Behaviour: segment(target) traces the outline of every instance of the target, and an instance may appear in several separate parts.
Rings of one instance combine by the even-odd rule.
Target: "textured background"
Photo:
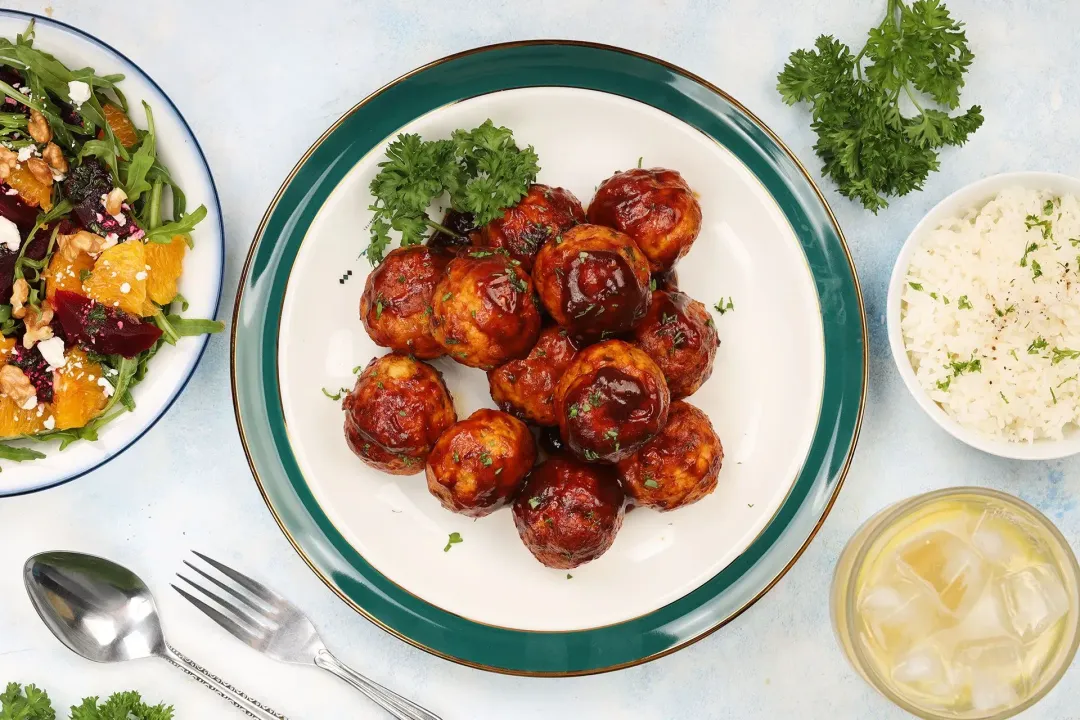
[[[185,396],[135,448],[91,476],[38,495],[0,500],[0,679],[44,683],[62,705],[86,695],[134,687],[176,705],[179,718],[240,718],[214,696],[158,660],[111,667],[89,665],[60,646],[37,620],[20,585],[19,570],[25,558],[38,551],[68,547],[101,554],[136,568],[157,592],[173,644],[292,718],[383,718],[358,695],[316,670],[282,667],[240,646],[176,597],[167,586],[187,549],[195,547],[248,570],[286,593],[310,613],[339,654],[372,677],[413,696],[449,720],[800,718],[898,718],[904,715],[876,695],[848,667],[834,641],[827,612],[827,589],[838,553],[859,523],[890,502],[930,489],[959,484],[986,485],[1019,495],[1049,514],[1075,546],[1080,545],[1080,461],[1014,463],[985,456],[952,440],[919,410],[902,385],[888,353],[883,316],[887,278],[900,245],[917,220],[939,199],[970,181],[996,172],[1039,169],[1078,174],[1079,51],[1074,41],[1080,4],[1023,0],[948,0],[952,12],[965,21],[976,58],[963,99],[982,104],[987,122],[965,149],[945,152],[944,170],[931,178],[924,191],[898,201],[875,218],[823,186],[848,236],[865,294],[871,341],[871,382],[860,448],[834,511],[802,559],[770,594],[727,628],[681,652],[642,667],[586,679],[540,680],[497,676],[453,665],[396,641],[346,608],[312,575],[275,526],[249,475],[235,427],[229,398],[227,337],[215,337]],[[817,174],[807,113],[783,106],[772,87],[787,53],[827,31],[858,47],[883,10],[885,0],[554,0],[531,4],[496,0],[233,1],[175,0],[52,1],[53,15],[117,46],[156,79],[181,109],[204,146],[222,197],[228,245],[223,317],[229,314],[242,261],[261,215],[290,167],[325,128],[367,93],[422,63],[478,45],[515,39],[561,37],[605,42],[660,56],[720,85],[760,115]],[[1080,672],[1076,669],[1025,718],[1079,719]],[[3,6],[43,13],[46,0],[4,0]]]

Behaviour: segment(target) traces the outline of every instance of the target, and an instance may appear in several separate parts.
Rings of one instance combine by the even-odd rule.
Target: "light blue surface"
[[[949,0],[948,6],[964,20],[977,58],[963,100],[982,104],[987,123],[964,149],[945,152],[943,172],[931,177],[924,192],[906,197],[874,218],[823,186],[846,232],[864,288],[871,338],[871,383],[862,438],[845,488],[822,531],[799,563],[763,600],[724,630],[677,654],[638,668],[592,678],[537,680],[489,675],[438,660],[391,638],[346,608],[311,574],[275,526],[248,473],[235,428],[229,395],[227,338],[215,338],[184,397],[136,447],[102,470],[44,494],[0,500],[0,682],[16,678],[46,685],[63,706],[79,697],[133,687],[177,705],[179,718],[242,718],[166,664],[152,661],[116,668],[89,665],[59,645],[38,622],[21,588],[20,569],[26,556],[45,549],[76,549],[108,556],[137,570],[156,591],[174,645],[292,718],[383,718],[362,699],[314,670],[281,667],[241,647],[176,598],[167,586],[190,546],[230,562],[284,591],[309,612],[343,659],[453,720],[800,718],[902,718],[846,665],[833,639],[827,608],[828,585],[836,558],[857,525],[882,506],[925,490],[957,484],[987,485],[1022,496],[1050,515],[1074,545],[1080,547],[1080,461],[1029,463],[998,460],[961,446],[925,417],[903,388],[888,352],[883,317],[888,273],[901,244],[918,219],[942,197],[976,178],[1002,171],[1037,169],[1080,174],[1076,29],[1080,7],[1072,3]],[[294,162],[329,124],[368,92],[421,63],[479,44],[532,37],[566,37],[602,41],[653,54],[705,76],[751,108],[816,172],[806,112],[782,106],[772,86],[787,54],[827,31],[854,45],[882,12],[884,0],[722,1],[714,0],[552,0],[547,3],[414,1],[320,2],[79,2],[53,2],[55,18],[77,25],[119,48],[158,81],[190,121],[210,160],[224,208],[229,252],[222,314],[227,316],[246,249],[266,206]],[[1060,686],[1023,718],[1080,719],[1080,671],[1074,666]],[[4,5],[42,13],[47,1],[8,2]]]

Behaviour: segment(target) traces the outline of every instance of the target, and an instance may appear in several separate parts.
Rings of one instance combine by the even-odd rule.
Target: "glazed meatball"
[[[661,272],[672,267],[678,259],[687,253],[700,232],[702,217],[700,205],[693,192],[678,172],[665,169],[633,169],[616,174],[601,184],[588,210],[588,222],[608,226],[630,235],[647,258],[652,272]]]
[[[694,503],[709,494],[715,489],[724,454],[721,443],[705,413],[684,401],[676,401],[671,404],[668,422],[661,433],[645,444],[632,456],[620,462],[617,467],[624,489],[638,504],[666,511]]]
[[[482,517],[507,504],[517,492],[536,461],[536,448],[531,432],[520,420],[500,411],[481,408],[465,420],[454,425],[441,436],[429,456],[426,467],[427,484],[431,493],[449,510],[474,517]]]
[[[513,259],[519,260],[526,271],[531,271],[537,253],[548,240],[556,238],[570,228],[585,221],[585,213],[580,202],[570,191],[534,183],[518,204],[504,211],[503,215],[488,223],[480,232],[479,244],[488,247],[505,249]]]
[[[662,371],[645,352],[623,341],[609,340],[586,348],[578,353],[561,379],[556,391],[556,411],[562,436],[570,449],[577,457],[590,461],[613,463],[628,457],[663,428],[667,420],[670,398]]]
[[[452,232],[448,233],[438,229],[429,236],[426,243],[429,247],[442,249],[455,254],[463,249],[475,245],[478,238],[478,229],[476,225],[474,216],[470,213],[459,212],[451,208],[446,211],[440,225]]]
[[[663,372],[672,398],[677,399],[691,395],[710,377],[719,340],[712,318],[703,304],[678,291],[659,291],[654,292],[649,311],[645,318],[634,330],[634,343],[651,357]]]
[[[652,276],[652,285],[653,289],[668,291],[678,290],[678,279],[676,270],[673,267]]]
[[[578,225],[563,234],[560,242],[556,240],[545,245],[537,256],[533,276],[542,303],[555,321],[570,330],[571,336],[584,342],[605,338],[629,331],[646,313],[650,299],[648,262],[628,236],[609,228],[593,225]]]
[[[435,287],[443,275],[451,256],[443,251],[422,246],[412,246],[393,250],[385,258],[368,276],[360,304],[361,319],[370,337],[376,344],[403,354],[411,354],[420,359],[432,359],[444,355],[444,349],[432,338],[429,311]]]
[[[344,398],[343,407],[346,413],[345,433],[349,448],[367,464],[391,474],[410,475],[420,472],[432,448],[438,439],[457,419],[452,399],[439,372],[425,363],[405,355],[390,354],[372,360],[360,375],[353,390]]]
[[[513,506],[515,524],[526,547],[543,564],[552,568],[569,569],[598,558],[610,548],[624,518],[624,493],[617,480],[613,468],[582,463],[570,457],[553,457],[536,467],[528,477]]]
[[[578,350],[565,330],[552,325],[542,330],[536,344],[525,358],[511,361],[488,373],[490,393],[498,407],[520,419],[541,426],[554,426],[558,424],[555,412],[554,399],[555,387]]]
[[[525,356],[535,344],[540,331],[541,320],[530,278],[508,257],[483,251],[463,255],[451,261],[444,276],[434,290],[431,322],[432,336],[453,359],[465,365],[489,370],[512,359]]]

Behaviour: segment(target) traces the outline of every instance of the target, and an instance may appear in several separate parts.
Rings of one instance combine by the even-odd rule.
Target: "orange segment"
[[[68,363],[54,375],[54,397],[51,406],[51,413],[55,421],[55,429],[67,429],[83,427],[101,412],[108,400],[103,387],[98,384],[98,379],[102,377],[102,368],[96,363],[90,361],[80,348],[70,348],[66,354]]]
[[[70,291],[85,295],[84,282],[82,278],[92,272],[95,264],[95,259],[86,252],[79,252],[73,260],[66,257],[60,252],[55,252],[43,275],[46,280],[46,292],[48,300],[52,300],[58,290]]]
[[[183,236],[176,234],[168,244],[146,243],[146,264],[150,266],[147,283],[147,294],[151,300],[163,306],[171,302],[176,297],[178,281],[181,275],[187,244]]]
[[[16,344],[16,338],[0,336],[0,368],[6,364],[14,349]]]
[[[53,205],[52,198],[52,184],[46,184],[37,179],[24,165],[19,165],[11,172],[6,181],[8,185],[16,190],[24,202],[33,207],[39,207],[46,211],[51,210]]]
[[[20,409],[7,395],[0,395],[0,438],[7,438],[40,432],[45,429],[45,420],[48,411],[39,414],[38,408],[27,410]]]
[[[129,241],[112,247],[101,253],[95,263],[90,277],[84,285],[90,297],[110,307],[117,308],[132,314],[139,315],[144,310],[147,295],[146,247],[141,241]]]
[[[102,108],[106,121],[119,142],[126,148],[132,148],[138,141],[138,136],[135,128],[130,119],[121,108],[110,103],[104,103]]]

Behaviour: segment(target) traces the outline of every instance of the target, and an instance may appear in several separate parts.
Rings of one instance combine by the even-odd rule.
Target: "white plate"
[[[1037,460],[1056,459],[1080,453],[1080,428],[1067,426],[1063,440],[1039,439],[1032,443],[1017,443],[989,436],[963,426],[947,414],[924,390],[917,379],[905,346],[900,325],[901,296],[911,258],[923,235],[939,225],[946,218],[962,214],[965,210],[982,206],[1007,187],[1018,187],[1080,196],[1080,179],[1056,173],[1032,171],[1000,174],[988,177],[961,188],[937,204],[916,226],[906,240],[894,266],[889,286],[887,304],[887,326],[890,346],[894,360],[906,386],[917,402],[935,422],[959,440],[982,451],[1005,458]]]
[[[616,170],[643,164],[678,169],[700,196],[704,216],[701,237],[678,266],[680,288],[710,307],[723,296],[733,296],[736,311],[715,317],[721,339],[713,376],[689,401],[707,411],[727,451],[717,491],[699,503],[667,514],[641,508],[631,513],[608,554],[573,571],[573,580],[536,562],[518,538],[510,512],[504,510],[477,521],[447,512],[428,493],[423,475],[395,478],[369,468],[351,453],[344,442],[342,409],[321,392],[354,385],[353,369],[386,352],[372,343],[359,320],[358,307],[368,266],[356,258],[367,242],[369,184],[386,149],[383,143],[351,170],[322,207],[299,251],[285,296],[279,338],[279,377],[290,444],[315,498],[345,539],[377,570],[409,592],[445,610],[482,623],[524,630],[571,630],[603,626],[638,617],[683,596],[717,574],[754,540],[784,501],[806,457],[821,408],[824,354],[821,312],[812,276],[791,225],[755,176],[729,150],[675,118],[642,103],[594,91],[549,87],[511,90],[473,98],[422,116],[402,129],[430,138],[448,136],[454,128],[476,126],[488,118],[513,129],[519,142],[534,145],[541,161],[540,182],[569,188],[587,205],[596,186]],[[434,363],[444,374],[461,419],[479,407],[493,407],[484,373],[441,359]],[[460,532],[465,542],[443,553],[448,533]],[[337,280],[349,268],[355,273],[343,284]]]
[[[222,221],[216,190],[205,158],[193,134],[174,104],[138,66],[103,42],[79,30],[53,20],[14,11],[0,10],[0,36],[11,39],[25,31],[31,17],[36,19],[35,47],[51,54],[71,68],[93,67],[99,75],[119,73],[126,77],[120,86],[132,108],[140,108],[143,100],[151,105],[156,125],[159,157],[185,192],[189,210],[205,204],[208,214],[191,235],[196,247],[186,255],[179,290],[191,304],[186,317],[214,318],[221,293],[224,252]],[[97,468],[130,446],[160,419],[185,386],[205,348],[208,337],[183,338],[176,346],[165,345],[151,362],[149,376],[132,391],[137,407],[103,428],[97,442],[77,442],[61,452],[56,444],[22,443],[47,454],[47,458],[19,464],[0,460],[0,496],[44,489],[75,478]],[[131,115],[137,126],[144,127],[144,120],[137,111]]]

